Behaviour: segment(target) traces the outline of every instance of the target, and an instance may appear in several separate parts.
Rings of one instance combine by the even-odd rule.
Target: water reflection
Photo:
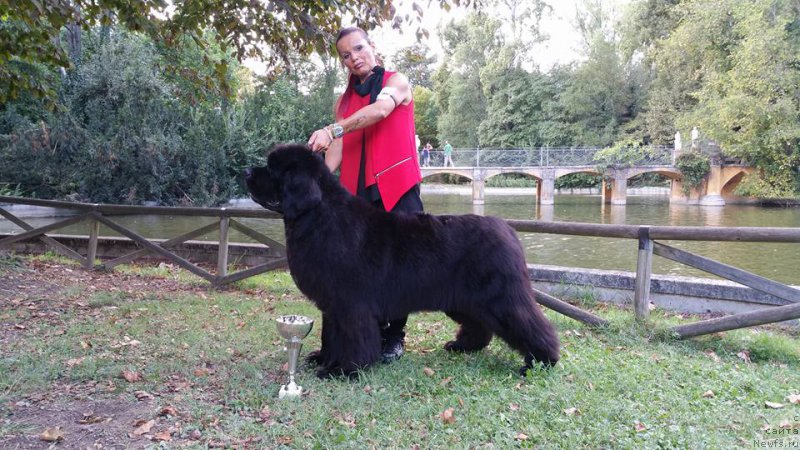
[[[554,220],[555,214],[555,206],[551,204],[552,205],[538,205],[537,210],[537,220],[551,222]]]
[[[433,214],[467,214],[492,215],[510,219],[622,224],[688,226],[755,226],[800,227],[800,208],[769,208],[747,205],[728,205],[724,207],[706,207],[669,204],[666,196],[629,196],[627,206],[602,204],[600,196],[557,196],[554,205],[536,205],[534,195],[510,196],[488,194],[484,205],[472,205],[470,195],[447,194],[423,195],[426,211]],[[520,238],[526,249],[528,261],[532,263],[616,270],[635,270],[637,243],[632,240],[607,238],[520,233]],[[668,244],[780,281],[800,285],[800,244],[781,243],[701,242],[673,241]],[[215,221],[211,218],[152,216],[115,217],[116,221],[148,237],[170,238]],[[283,228],[281,221],[257,219],[237,219],[276,240],[283,242]],[[709,276],[704,273],[680,264],[656,257],[652,268],[655,273]],[[86,224],[79,224],[58,233],[71,234],[87,234]],[[0,220],[0,233],[9,232],[17,233],[21,230],[9,222]],[[25,219],[32,225],[38,226],[53,222],[52,218]],[[232,230],[231,241],[251,242],[249,238]],[[218,235],[213,232],[199,239],[217,240]],[[101,226],[101,235],[115,235],[112,231]]]

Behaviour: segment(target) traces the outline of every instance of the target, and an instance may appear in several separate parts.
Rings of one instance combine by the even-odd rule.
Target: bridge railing
[[[593,166],[599,163],[595,156],[604,148],[596,147],[542,147],[538,148],[463,148],[453,149],[452,160],[454,166],[459,167],[553,167],[578,166]],[[647,166],[668,165],[672,163],[672,148],[668,146],[650,146],[642,148],[640,160],[634,163],[638,166]],[[428,166],[437,167],[444,166],[444,152],[440,150],[435,150],[430,153]]]

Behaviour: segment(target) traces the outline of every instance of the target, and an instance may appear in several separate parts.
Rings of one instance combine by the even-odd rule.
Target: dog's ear
[[[322,192],[318,182],[309,173],[299,170],[291,170],[284,175],[284,179],[282,205],[285,217],[290,219],[298,217],[301,214],[319,205],[322,201]]]

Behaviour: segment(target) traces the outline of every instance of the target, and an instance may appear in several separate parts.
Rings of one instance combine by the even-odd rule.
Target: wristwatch
[[[334,123],[330,125],[331,130],[334,138],[338,138],[342,137],[344,133],[344,129],[341,125],[337,123]]]

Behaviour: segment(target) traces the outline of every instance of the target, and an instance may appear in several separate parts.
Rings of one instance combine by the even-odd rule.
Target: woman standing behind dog
[[[349,192],[365,199],[377,208],[391,212],[414,213],[423,211],[419,188],[421,176],[415,140],[414,107],[411,88],[407,77],[400,73],[387,71],[381,66],[374,43],[363,29],[355,27],[341,29],[337,37],[336,46],[340,59],[350,74],[347,88],[337,101],[335,108],[335,123],[315,131],[307,142],[313,151],[325,151],[325,163],[332,172],[340,168],[340,182]],[[385,363],[399,358],[404,352],[404,328],[408,317],[400,317],[382,326],[382,356]]]

